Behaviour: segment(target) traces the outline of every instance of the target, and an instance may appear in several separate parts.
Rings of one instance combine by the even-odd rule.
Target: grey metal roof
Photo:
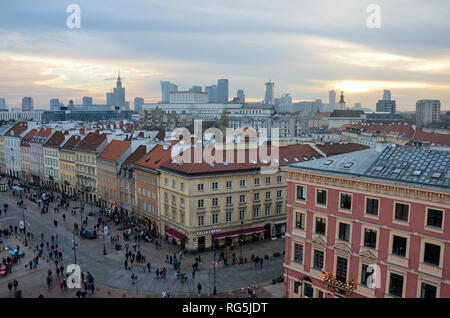
[[[290,165],[291,168],[303,170],[318,170],[334,174],[356,176],[363,178],[376,179],[395,183],[406,184],[418,187],[433,187],[444,188],[450,191],[450,151],[436,150],[428,150],[412,147],[403,147],[387,146],[384,150],[370,149],[329,157],[322,159],[294,164]]]
[[[0,127],[0,135],[3,135],[11,129],[14,125],[10,124],[7,124]]]

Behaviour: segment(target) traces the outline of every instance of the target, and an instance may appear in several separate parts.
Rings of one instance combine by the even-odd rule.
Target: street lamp
[[[26,229],[25,216],[24,211],[26,208],[23,203],[23,200],[21,203],[22,207],[23,217],[24,233],[25,241],[25,246],[28,246],[26,231]]]
[[[213,277],[214,284],[213,289],[213,296],[215,296],[217,295],[216,288],[216,244],[217,243],[213,242],[213,264],[214,268]]]
[[[73,241],[72,239],[74,254],[74,264],[76,264],[76,247],[77,245],[75,239],[75,229],[73,232]]]
[[[107,255],[106,250],[105,240],[106,230],[106,226],[104,226],[103,235],[103,255]]]
[[[240,242],[239,247],[240,245],[240,258],[242,255],[242,251],[243,235],[243,225],[244,221],[242,219],[241,221],[241,231]]]

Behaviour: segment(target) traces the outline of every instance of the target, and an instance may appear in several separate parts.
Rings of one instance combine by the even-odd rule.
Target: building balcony
[[[350,296],[353,291],[354,287],[354,283],[353,281],[347,282],[334,278],[333,276],[326,272],[322,271],[322,278],[324,283],[328,288],[331,291],[338,294],[345,296]]]

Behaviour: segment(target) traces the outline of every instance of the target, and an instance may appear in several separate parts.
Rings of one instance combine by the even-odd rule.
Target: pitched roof
[[[271,155],[268,147],[260,147],[259,149],[221,150],[212,151],[212,155],[222,158],[222,163],[212,163],[206,162],[202,154],[201,163],[195,163],[193,157],[195,152],[191,146],[186,152],[174,157],[173,160],[162,165],[161,168],[175,171],[187,174],[196,174],[239,171],[252,170],[271,167],[270,161],[260,157],[260,153],[265,154],[270,159]],[[299,145],[291,145],[278,148],[279,156],[273,159],[275,166],[285,166],[292,163],[318,159],[322,156],[314,149],[310,145],[304,144]],[[184,156],[190,157],[191,164],[182,162]],[[227,157],[232,157],[234,162],[227,162]]]
[[[65,139],[65,135],[64,133],[60,131],[56,131],[45,143],[44,146],[47,147],[59,147],[61,144]]]
[[[61,148],[61,149],[70,150],[75,146],[81,141],[81,136],[72,135],[64,144]]]
[[[420,129],[416,129],[416,132],[414,138],[413,137],[414,142],[427,143],[442,146],[449,146],[450,148],[450,134],[446,134],[430,133],[424,131]]]
[[[18,137],[28,129],[28,123],[26,122],[18,122],[9,130],[5,133],[5,136]]]
[[[447,192],[450,187],[450,151],[430,150],[425,150],[414,147],[405,147],[387,146],[382,151],[372,148],[364,150],[309,162],[290,165],[289,167],[293,169],[318,171],[321,173],[328,173],[346,176],[356,176],[364,179],[381,180],[397,184],[406,184],[415,187],[419,187],[444,188]]]
[[[104,140],[106,140],[107,136],[106,134],[100,134],[99,132],[95,131],[96,132],[91,132],[86,135],[75,147],[75,149],[96,151],[95,150],[101,145]]]
[[[146,154],[137,161],[135,165],[147,168],[155,169],[160,167],[163,164],[171,160],[171,156],[172,148],[170,147],[165,147],[160,144],[158,144]]]
[[[131,145],[131,141],[125,140],[127,141],[117,140],[112,140],[98,157],[100,159],[111,161],[116,161],[128,150]]]
[[[27,133],[23,138],[22,136],[21,142],[21,146],[29,146],[29,142],[36,134],[38,130],[34,128],[32,130]]]
[[[347,143],[349,144],[344,144],[322,145],[318,145],[317,147],[328,156],[332,156],[361,150],[368,149],[369,147],[365,145],[353,143]]]
[[[144,145],[140,145],[124,162],[123,164],[126,165],[131,165],[142,158],[146,153],[146,146]]]

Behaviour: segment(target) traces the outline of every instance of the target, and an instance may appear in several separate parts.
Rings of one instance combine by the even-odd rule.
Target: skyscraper
[[[439,124],[440,122],[440,100],[436,100],[424,99],[425,100],[420,100],[416,102],[416,123],[417,127],[426,127],[424,126]]]
[[[193,87],[189,89],[189,91],[202,92],[202,87],[200,86],[193,86]]]
[[[114,106],[119,106],[122,108],[126,108],[125,93],[125,89],[126,88],[122,87],[121,77],[120,79],[120,72],[117,77],[116,86],[113,90],[114,98],[113,96],[114,102]]]
[[[114,94],[111,92],[110,92],[106,93],[106,95],[107,105],[112,106],[114,103]]]
[[[274,82],[268,81],[270,82],[265,83],[265,92],[264,103],[267,104],[273,104],[274,86]]]
[[[88,97],[86,96],[82,98],[82,104],[83,108],[87,108],[91,106],[92,106],[92,97]]]
[[[6,110],[6,100],[4,98],[0,98],[0,109],[4,110],[5,108]]]
[[[144,104],[144,99],[139,97],[135,97],[134,100],[134,111],[140,112],[142,109],[142,104]]]
[[[391,91],[389,90],[384,90],[383,95],[383,99],[378,101],[376,105],[376,112],[383,112],[396,113],[396,102],[395,100],[391,100]]]
[[[29,111],[33,110],[33,99],[30,97],[23,97],[22,102],[22,111]]]
[[[170,92],[177,92],[178,90],[178,86],[168,81],[161,81],[162,100],[163,103],[168,103],[169,101]]]
[[[334,90],[330,90],[329,93],[329,104],[331,105],[335,105],[336,103],[336,92]]]
[[[216,102],[218,101],[217,96],[217,85],[213,85],[205,87],[205,92],[208,93],[208,102]]]
[[[223,103],[228,103],[228,79],[219,79],[217,82],[217,101]]]
[[[240,90],[237,90],[237,97],[239,101],[239,102],[244,103],[245,103],[245,98],[244,91],[242,89],[238,89]]]
[[[52,111],[56,111],[60,110],[60,103],[58,98],[53,98],[55,99],[50,99],[50,110]]]

